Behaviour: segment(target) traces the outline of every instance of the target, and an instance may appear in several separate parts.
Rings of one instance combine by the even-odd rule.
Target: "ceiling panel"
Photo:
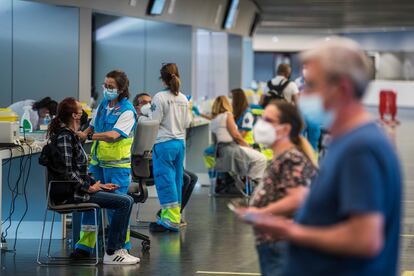
[[[366,29],[400,28],[402,29],[414,27],[414,0],[314,0],[254,0],[261,10],[262,14],[262,21],[259,26],[259,30],[274,29],[323,29],[327,30]]]

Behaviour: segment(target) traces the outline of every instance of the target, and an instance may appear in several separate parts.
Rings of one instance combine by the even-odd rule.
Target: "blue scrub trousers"
[[[181,218],[180,212],[181,208],[184,164],[185,150],[185,144],[184,140],[172,140],[160,143],[159,143],[154,146],[153,153],[153,172],[157,191],[161,207],[161,214],[157,221],[157,223],[173,231],[179,231],[179,226]]]

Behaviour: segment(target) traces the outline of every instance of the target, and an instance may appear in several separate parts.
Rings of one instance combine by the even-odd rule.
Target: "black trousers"
[[[184,169],[183,181],[182,194],[181,213],[187,204],[192,194],[194,188],[198,180],[198,176],[193,173],[189,171],[185,170]]]

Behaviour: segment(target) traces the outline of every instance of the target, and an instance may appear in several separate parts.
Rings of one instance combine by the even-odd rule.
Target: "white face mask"
[[[277,130],[272,124],[261,119],[259,119],[257,123],[255,125],[253,131],[255,143],[262,144],[266,146],[272,146],[277,140],[278,139],[276,131]]]
[[[143,105],[140,110],[142,115],[146,116],[150,116],[149,115],[151,111],[151,103],[146,103],[148,104]]]

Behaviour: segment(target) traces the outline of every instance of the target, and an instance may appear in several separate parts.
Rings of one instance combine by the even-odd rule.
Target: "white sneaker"
[[[115,251],[113,255],[109,255],[106,253],[105,253],[103,261],[104,264],[113,265],[130,265],[138,263],[138,261],[134,258],[128,254],[126,250],[121,249],[116,251]]]
[[[128,250],[124,249],[121,249],[124,253],[125,254],[127,255],[132,259],[136,260],[136,263],[139,263],[140,262],[140,258],[134,256],[130,254],[129,254]]]

